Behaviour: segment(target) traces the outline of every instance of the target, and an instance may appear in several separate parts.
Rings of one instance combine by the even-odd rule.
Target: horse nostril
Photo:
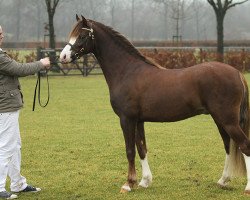
[[[66,59],[66,53],[63,57],[63,59]]]

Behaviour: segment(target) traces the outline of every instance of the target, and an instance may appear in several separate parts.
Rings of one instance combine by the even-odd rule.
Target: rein
[[[32,111],[36,110],[35,109],[36,101],[37,92],[38,94],[38,101],[40,106],[44,108],[45,107],[48,105],[50,98],[50,91],[49,84],[48,75],[46,72],[47,86],[47,99],[44,105],[43,103],[42,105],[41,100],[41,72],[40,70],[37,74],[37,80],[34,92],[33,104]],[[88,41],[89,37],[93,42],[94,38],[93,30],[91,27],[90,29],[86,28],[81,28],[84,30],[90,31],[89,32],[88,37],[85,38],[85,44],[84,46],[87,46]],[[73,56],[78,59],[80,58],[81,54],[85,49],[86,48],[82,47],[79,52],[76,52]],[[73,49],[75,47],[70,43],[66,43]]]
[[[38,101],[40,106],[42,107],[46,107],[48,105],[50,97],[49,82],[48,78],[48,74],[46,74],[47,82],[47,99],[44,105],[41,102],[41,71],[39,71],[37,75],[38,75],[37,78],[37,80],[34,92],[33,105],[32,111],[36,110],[35,109],[36,99],[37,91],[38,93]]]

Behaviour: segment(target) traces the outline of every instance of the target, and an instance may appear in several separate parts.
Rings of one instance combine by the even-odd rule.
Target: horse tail
[[[245,79],[242,74],[240,74],[242,82],[244,87],[244,91],[243,98],[241,103],[240,112],[240,126],[247,137],[248,139],[249,137],[249,92],[247,83]]]
[[[231,172],[232,176],[243,176],[246,174],[246,170],[245,161],[241,151],[234,141],[231,138],[230,141],[230,146],[229,153],[230,157],[229,162],[229,171]],[[243,75],[240,72],[240,78],[243,85],[243,96],[240,107],[240,120],[239,124],[242,130],[249,139],[249,92],[248,88],[247,83]]]

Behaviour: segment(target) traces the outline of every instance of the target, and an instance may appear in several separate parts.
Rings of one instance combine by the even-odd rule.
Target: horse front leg
[[[140,123],[138,123],[136,129],[136,144],[137,148],[141,163],[142,169],[142,178],[139,184],[139,186],[146,188],[151,184],[152,180],[152,173],[151,173],[147,158],[147,149],[145,135],[144,127],[144,123],[142,122]]]
[[[122,187],[120,192],[123,193],[130,192],[132,188],[133,189],[136,184],[137,180],[136,178],[135,159],[135,137],[136,121],[125,117],[121,118],[120,117],[121,128],[122,128],[125,141],[126,149],[126,153],[128,161],[128,174],[127,181]]]

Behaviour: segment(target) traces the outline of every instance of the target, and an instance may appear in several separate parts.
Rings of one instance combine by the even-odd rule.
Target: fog
[[[78,14],[103,23],[112,27],[120,32],[130,39],[135,41],[142,40],[161,40],[159,41],[167,40],[171,41],[173,37],[177,35],[182,37],[182,40],[216,40],[216,21],[214,12],[211,6],[204,0],[200,0],[190,1],[186,0],[180,10],[177,10],[174,0],[80,0],[60,0],[54,19],[55,32],[56,36],[56,41],[66,41],[70,30],[75,22],[75,15]],[[43,41],[45,32],[43,27],[48,21],[46,8],[44,0],[0,0],[0,22],[5,32],[5,41],[9,42]],[[225,40],[250,40],[250,1],[231,9],[227,12],[224,25],[224,32]],[[178,12],[178,21],[176,15]],[[177,20],[179,25],[177,27]]]

